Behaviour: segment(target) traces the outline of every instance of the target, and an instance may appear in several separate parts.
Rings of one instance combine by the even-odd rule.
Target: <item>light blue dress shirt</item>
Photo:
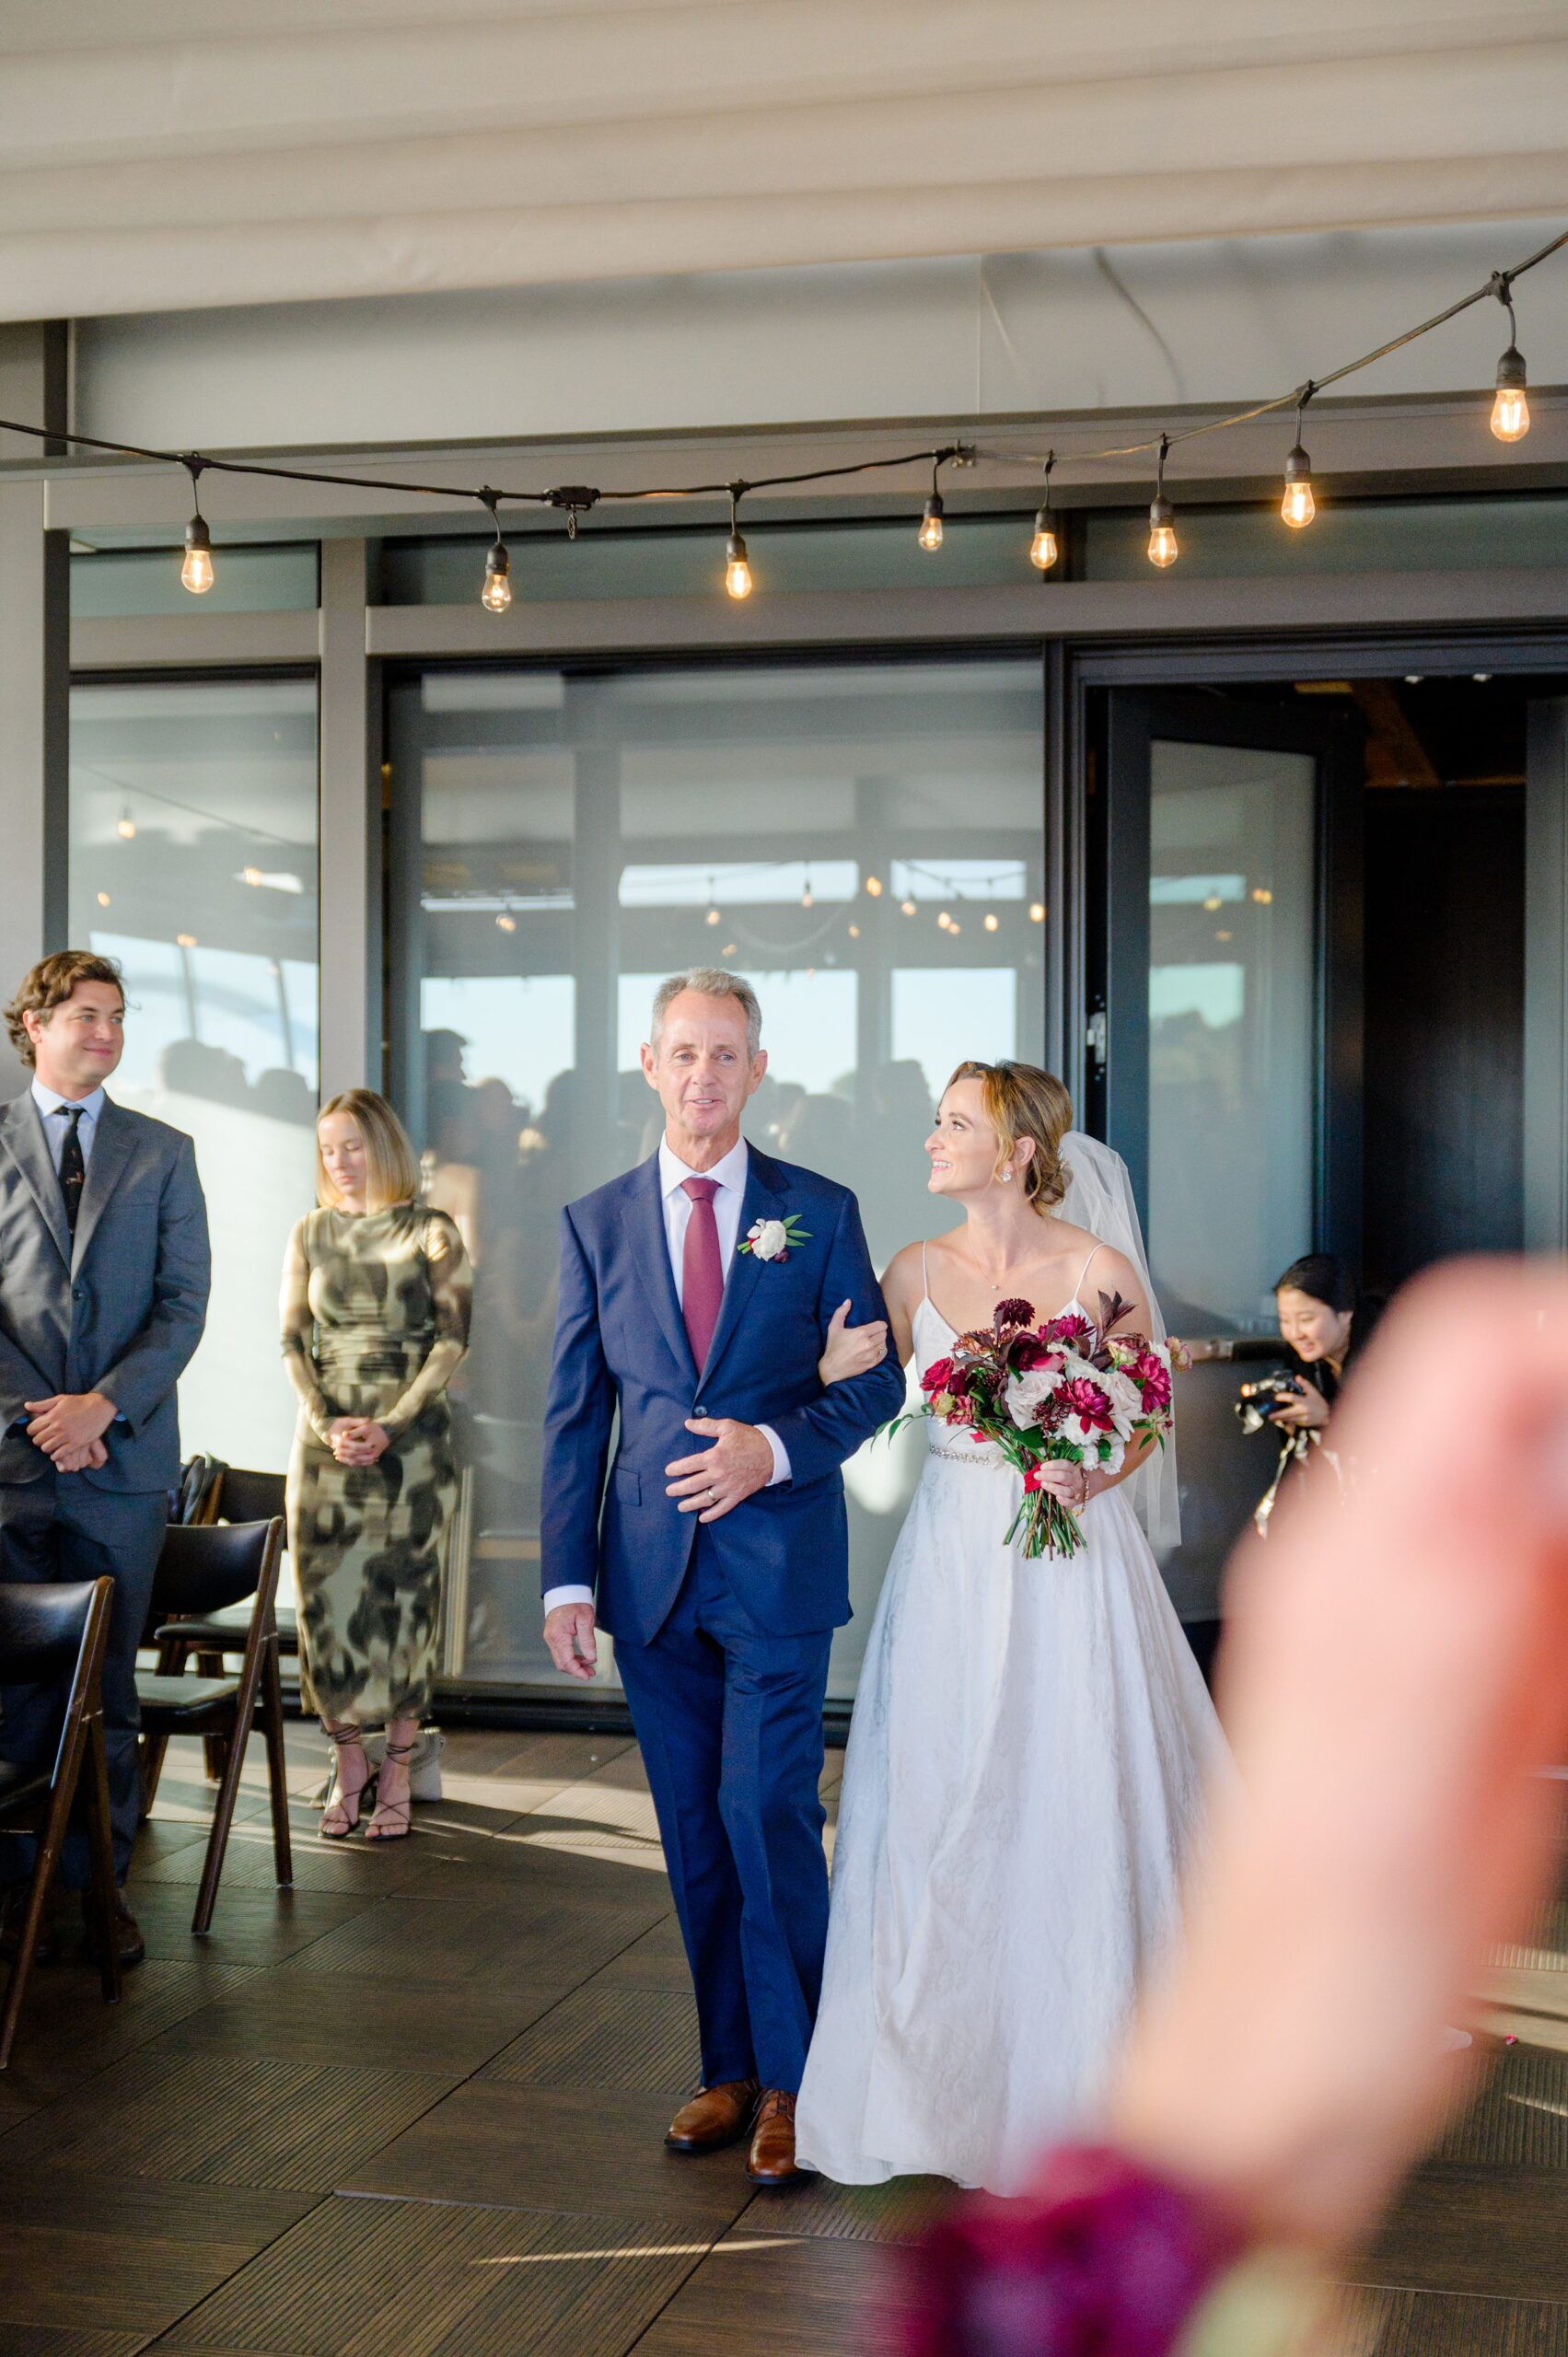
[[[44,1134],[53,1168],[58,1176],[68,1123],[64,1117],[74,1110],[81,1111],[78,1132],[85,1169],[90,1162],[97,1128],[106,1099],[103,1086],[97,1087],[87,1098],[72,1102],[45,1086],[35,1075],[29,1090],[40,1112]]]

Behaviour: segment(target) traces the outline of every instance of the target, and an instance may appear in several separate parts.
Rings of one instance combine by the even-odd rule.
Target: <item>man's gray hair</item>
[[[760,1051],[761,1012],[756,994],[744,977],[726,970],[699,967],[668,977],[657,989],[653,1002],[649,1045],[656,1056],[658,1052],[665,1016],[670,1004],[682,993],[690,991],[714,998],[732,998],[738,1002],[745,1015],[749,1057],[754,1060]]]

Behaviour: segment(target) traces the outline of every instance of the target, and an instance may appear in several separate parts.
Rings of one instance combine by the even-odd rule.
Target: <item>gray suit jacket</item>
[[[0,1112],[0,1483],[28,1483],[49,1470],[49,1461],[30,1441],[9,1431],[29,1399],[98,1390],[115,1402],[121,1418],[105,1435],[109,1462],[83,1478],[102,1490],[146,1493],[176,1485],[180,1461],[175,1385],[201,1341],[210,1284],[210,1256],[205,1206],[189,1135],[105,1099],[93,1144],[73,1240],[36,1102],[29,1091]]]

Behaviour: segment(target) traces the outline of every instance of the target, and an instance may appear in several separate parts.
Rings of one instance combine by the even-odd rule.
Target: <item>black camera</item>
[[[1262,1376],[1240,1386],[1233,1409],[1245,1433],[1250,1434],[1263,1429],[1271,1416],[1283,1405],[1302,1396],[1299,1379],[1284,1369],[1276,1369]]]

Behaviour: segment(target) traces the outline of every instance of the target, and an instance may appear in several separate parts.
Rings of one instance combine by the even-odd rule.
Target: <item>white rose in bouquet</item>
[[[1012,1422],[1019,1430],[1028,1430],[1039,1424],[1042,1412],[1063,1377],[1063,1368],[1053,1370],[1043,1368],[1010,1375],[1005,1389],[1005,1404]]]

